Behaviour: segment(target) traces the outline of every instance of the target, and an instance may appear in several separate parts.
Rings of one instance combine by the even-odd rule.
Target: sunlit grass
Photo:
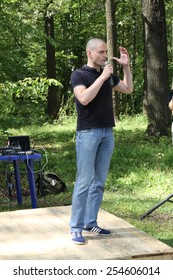
[[[144,213],[164,199],[173,192],[173,149],[171,137],[163,137],[159,139],[154,137],[146,137],[145,130],[147,126],[147,119],[142,115],[132,117],[122,116],[114,129],[115,137],[115,147],[111,163],[109,174],[106,182],[104,198],[102,204],[102,208],[127,221],[138,228],[173,247],[173,233],[172,229],[173,215],[173,203],[167,202],[153,212],[141,221],[140,218]],[[76,172],[75,136],[76,120],[73,116],[64,119],[61,123],[56,122],[52,123],[45,123],[40,126],[26,126],[18,129],[10,128],[6,133],[16,135],[27,134],[31,136],[31,145],[43,155],[43,165],[45,162],[45,150],[48,157],[48,161],[45,170],[57,173],[67,184],[67,191],[58,195],[54,195],[38,198],[39,202],[39,207],[44,207],[70,204]],[[1,211],[13,210],[18,208],[16,201],[9,202],[8,197],[0,196],[1,204]],[[24,198],[22,209],[31,208],[30,198],[27,194]],[[4,139],[4,135],[0,138]]]

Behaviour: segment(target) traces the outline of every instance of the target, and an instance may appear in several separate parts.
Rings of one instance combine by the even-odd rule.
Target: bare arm
[[[172,98],[169,103],[168,105],[169,109],[173,112],[173,98]]]
[[[107,65],[104,69],[102,73],[95,81],[90,87],[86,88],[85,86],[81,85],[76,86],[73,91],[76,97],[82,105],[86,105],[88,104],[95,98],[104,82],[108,79],[112,72],[112,67],[111,65]]]
[[[95,98],[104,82],[108,79],[113,72],[113,68],[111,64],[107,64],[104,68],[102,73],[95,81],[91,86],[87,88],[83,85],[79,85],[74,88],[74,93],[76,97],[79,101],[84,106],[88,104]],[[117,61],[119,64],[123,66],[123,70],[124,74],[123,80],[120,80],[119,84],[113,88],[115,89],[115,90],[120,92],[129,94],[133,91],[133,87],[132,76],[130,69],[130,62],[128,53],[126,49],[121,47],[120,48],[120,58],[113,57],[113,59]]]
[[[115,90],[120,92],[123,93],[129,94],[132,93],[133,89],[133,83],[132,76],[130,68],[130,62],[129,55],[126,49],[121,47],[120,48],[120,58],[113,57],[113,59],[117,61],[121,66],[122,64],[124,76],[123,78],[118,85],[114,87]]]

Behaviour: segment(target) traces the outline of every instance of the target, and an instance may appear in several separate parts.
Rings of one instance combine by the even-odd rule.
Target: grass
[[[163,137],[159,139],[154,137],[148,138],[145,134],[145,130],[147,126],[147,121],[143,115],[139,115],[134,117],[122,117],[114,130],[115,134],[115,148],[111,163],[110,169],[105,188],[104,198],[102,204],[102,208],[119,217],[125,220],[139,229],[144,231],[159,240],[173,247],[173,233],[172,229],[173,215],[173,204],[169,202],[165,203],[141,221],[140,218],[143,214],[169,195],[173,193],[173,149],[171,141],[171,137]],[[45,151],[49,160],[44,170],[55,172],[67,183],[67,191],[58,195],[51,195],[43,197],[38,197],[39,207],[46,207],[70,204],[76,172],[75,143],[75,132],[76,120],[72,117],[64,119],[63,123],[45,124],[42,126],[33,126],[23,127],[19,129],[8,129],[7,133],[15,135],[20,134],[29,134],[31,137],[32,146],[43,155],[42,166],[46,163]],[[3,176],[0,188],[0,211],[11,211],[19,208],[16,202],[14,189],[13,199],[9,199]],[[29,193],[25,176],[23,176],[23,202],[22,209],[31,208]],[[6,137],[1,135],[1,142],[5,142]],[[4,169],[0,166],[2,175]]]

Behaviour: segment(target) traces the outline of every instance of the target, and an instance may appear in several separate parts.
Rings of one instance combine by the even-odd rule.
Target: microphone
[[[110,79],[110,83],[111,87],[114,87],[114,83],[113,74],[111,74],[109,78]],[[110,61],[106,61],[103,67],[103,68],[109,64],[110,64]]]

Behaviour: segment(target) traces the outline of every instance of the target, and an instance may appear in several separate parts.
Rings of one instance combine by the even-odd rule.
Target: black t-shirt
[[[167,101],[168,103],[168,105],[171,100],[173,96],[173,89],[171,89],[168,96],[168,101]]]
[[[103,83],[103,84],[95,98],[86,106],[83,105],[75,98],[77,113],[78,113],[77,126],[77,130],[82,130],[86,129],[99,128],[111,127],[115,126],[114,118],[113,113],[112,88],[110,81],[110,78]],[[74,71],[71,76],[71,82],[72,88],[79,85],[83,85],[87,88],[91,86],[97,78],[101,75],[102,71],[100,72],[95,69],[85,65],[83,67]],[[112,75],[115,87],[120,81],[120,80],[117,76]]]

